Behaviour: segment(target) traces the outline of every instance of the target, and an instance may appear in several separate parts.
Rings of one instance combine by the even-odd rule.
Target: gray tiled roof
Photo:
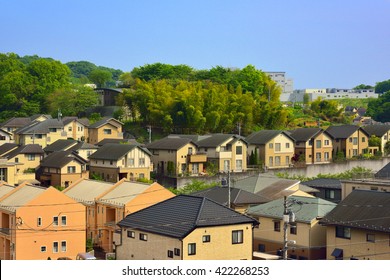
[[[89,120],[85,118],[79,119],[78,117],[68,116],[67,117],[63,117],[62,120],[64,124],[65,125],[69,124],[71,122],[76,121],[83,125],[87,127],[89,126]]]
[[[259,223],[254,219],[239,213],[204,197],[199,197],[184,195],[179,195],[129,215],[117,224],[121,227],[127,227],[153,233],[159,234],[176,238],[183,238],[193,231],[195,228],[213,226],[229,225],[251,223],[256,226]]]
[[[68,139],[60,139],[45,147],[44,150],[47,153],[57,151],[61,151],[66,150],[75,145],[76,145],[77,141],[76,140]]]
[[[375,174],[375,177],[378,178],[386,179],[390,179],[390,163],[387,164]]]
[[[159,140],[153,142],[146,145],[146,149],[147,148],[151,150],[177,150],[190,143],[194,144],[196,147],[196,145],[192,140],[188,138],[170,137],[166,137]]]
[[[390,131],[390,125],[368,125],[363,127],[363,129],[370,135],[368,136],[372,136],[374,135],[378,137],[382,137],[385,134]]]
[[[104,139],[100,141],[95,145],[100,146],[102,146],[109,143],[122,144],[124,144],[141,145],[141,143],[139,143],[135,140],[137,139],[118,139],[108,138],[104,138]]]
[[[327,178],[319,178],[308,181],[302,182],[300,183],[302,184],[310,187],[317,188],[338,189],[341,189],[341,183],[339,179]]]
[[[353,125],[341,125],[339,126],[329,126],[326,130],[327,133],[334,139],[346,139],[359,129],[359,126]]]
[[[328,225],[335,225],[344,226],[366,230],[378,231],[383,232],[390,233],[390,219],[389,215],[390,211],[390,193],[386,192],[363,190],[354,190],[329,213],[320,221],[321,224]]]
[[[10,151],[10,152],[3,155],[3,157],[10,159],[20,154],[44,154],[44,152],[40,145],[36,144],[30,144],[26,145],[20,146],[19,147],[15,149]]]
[[[308,141],[323,131],[321,128],[300,128],[293,130],[290,134],[290,136],[298,142],[304,142]]]
[[[296,222],[311,223],[315,219],[319,217],[323,217],[336,207],[336,204],[322,199],[314,197],[309,197],[291,196],[287,198],[287,201],[295,201],[290,208],[295,214]],[[249,215],[257,217],[267,217],[281,219],[283,218],[284,208],[284,197],[267,203],[255,206],[250,207],[247,212]]]
[[[113,118],[107,117],[109,118],[103,118],[103,119],[96,122],[90,125],[89,124],[89,128],[98,128],[112,121],[116,122],[120,125],[124,125],[120,121]]]
[[[259,130],[261,131],[254,132],[250,134],[250,135],[246,137],[246,141],[250,144],[257,145],[264,145],[277,136],[282,133],[286,135],[289,138],[293,140],[294,140],[290,135],[280,130]]]
[[[110,144],[106,144],[98,149],[95,153],[91,154],[89,158],[91,159],[112,160],[118,160],[132,150],[136,148],[140,148],[136,145],[120,144],[114,144],[108,143]]]
[[[55,151],[57,152],[53,152],[43,159],[40,164],[41,167],[46,167],[61,168],[73,160],[75,160],[81,163],[81,164],[85,164],[87,163],[85,160],[69,151]]]
[[[18,147],[18,145],[14,143],[4,143],[4,144],[0,146],[0,156],[7,153],[12,150]]]
[[[30,124],[15,131],[15,133],[20,134],[45,134],[49,133],[49,128],[54,128],[63,129],[64,126],[62,121],[61,120],[53,119],[49,119],[42,121],[43,122],[36,121]]]
[[[238,135],[232,134],[226,134],[218,133],[220,134],[215,134],[203,135],[206,136],[202,139],[198,139],[200,140],[195,143],[200,147],[209,148],[215,148],[217,147],[228,140],[232,138],[232,142],[236,141],[241,140],[246,143],[247,143],[246,139]]]
[[[30,122],[31,124],[31,119],[27,117],[14,117],[10,119],[1,124],[1,127],[20,127],[18,128],[28,125]]]

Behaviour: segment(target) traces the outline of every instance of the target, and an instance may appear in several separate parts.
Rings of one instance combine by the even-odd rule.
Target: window
[[[290,226],[290,234],[295,235],[297,234],[297,224],[295,223],[291,223]]]
[[[74,166],[68,166],[67,168],[67,172],[70,173],[76,173],[76,167]]]
[[[280,166],[281,164],[281,160],[280,156],[275,156],[275,166]]]
[[[59,223],[58,218],[58,216],[54,216],[56,217],[53,217],[53,223],[51,223],[55,226],[58,226],[58,221]]]
[[[203,235],[202,239],[203,243],[206,243],[210,242],[210,235]]]
[[[362,137],[362,141],[363,143],[366,142],[366,138],[364,137]]]
[[[269,143],[269,148],[272,149],[273,149],[273,143]]]
[[[274,231],[279,232],[280,232],[281,228],[280,225],[281,227],[280,221],[274,221]]]
[[[18,164],[19,160],[16,156],[15,161],[16,164],[17,162]]]
[[[286,149],[289,149],[290,147],[290,143],[286,143],[285,145]]]
[[[42,219],[43,218],[39,217],[37,219],[37,225],[38,227],[42,226]]]
[[[55,128],[49,128],[49,132],[57,132],[57,129]]]
[[[324,140],[324,144],[325,146],[329,146],[329,140]]]
[[[147,241],[148,240],[147,235],[148,234],[140,233],[139,235],[139,239],[145,241]]]
[[[188,255],[196,255],[196,243],[189,243],[188,246]]]
[[[62,241],[61,244],[61,252],[66,252],[67,248],[67,244],[66,241]]]
[[[265,244],[259,244],[258,247],[258,251],[261,252],[265,252],[266,250]]]
[[[46,252],[47,250],[46,246],[41,246],[40,251],[42,252]]]
[[[316,153],[316,162],[321,162],[321,153]]]
[[[325,161],[329,161],[329,152],[324,152],[324,159]]]
[[[27,154],[27,157],[28,161],[34,161],[35,159],[35,154]]]
[[[349,227],[340,226],[336,226],[336,237],[341,238],[349,239],[351,238],[351,234],[350,229]]]
[[[353,145],[357,145],[358,143],[358,138],[357,137],[353,137]]]
[[[333,190],[325,190],[325,198],[328,199],[334,199],[335,197],[335,191]]]
[[[280,152],[281,150],[281,144],[279,143],[275,143],[275,150],[276,152]]]
[[[290,163],[290,157],[288,156],[285,157],[286,163],[286,165],[289,165]]]
[[[139,166],[144,166],[145,164],[145,158],[139,158]]]
[[[180,252],[181,253],[179,248],[174,248],[174,255],[176,256],[180,256]]]
[[[104,129],[103,132],[104,134],[109,135],[112,133],[111,129]]]
[[[242,155],[242,146],[237,146],[236,149],[236,154],[238,155]]]
[[[67,217],[65,216],[61,216],[61,224],[62,226],[66,226],[67,224]]]
[[[232,231],[232,244],[239,244],[243,243],[243,230],[236,230]]]
[[[129,166],[134,166],[134,158],[129,158]]]
[[[173,251],[172,250],[168,250],[167,253],[168,258],[173,258]]]
[[[53,253],[58,253],[59,247],[59,246],[58,242],[54,241],[56,242],[53,242]]]
[[[190,147],[188,149],[188,154],[191,155],[192,155],[193,149],[194,148]]]
[[[310,140],[309,141],[308,145],[311,146],[313,146],[313,140],[312,139]]]
[[[358,156],[358,149],[353,149],[353,156]]]
[[[113,161],[111,159],[110,161],[110,165],[113,165]]]
[[[127,237],[129,238],[133,238],[134,240],[135,236],[135,232],[133,231],[127,231]]]
[[[321,140],[316,140],[316,148],[321,148]]]
[[[271,155],[269,158],[269,166],[273,166],[273,158]]]
[[[69,133],[70,132],[72,131],[72,127],[70,125],[68,128]]]
[[[367,234],[366,237],[366,241],[369,242],[375,243],[375,234]]]

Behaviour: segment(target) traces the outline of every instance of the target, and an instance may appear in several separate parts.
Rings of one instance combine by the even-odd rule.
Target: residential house
[[[128,144],[144,146],[144,145],[138,142],[137,142],[135,138],[129,138],[117,139],[105,138],[103,139],[97,143],[96,142],[96,146],[100,147],[106,144]]]
[[[0,222],[1,226],[0,235],[0,259],[5,260],[42,260],[64,258],[74,259],[79,252],[84,252],[86,247],[85,230],[85,207],[79,203],[65,195],[53,187],[45,188],[24,183],[16,187],[2,184],[0,187]]]
[[[16,130],[20,128],[24,127],[34,121],[43,121],[47,119],[51,119],[51,115],[42,115],[38,114],[30,117],[14,117],[4,122],[0,125],[0,128],[8,132],[12,133]]]
[[[0,129],[0,145],[2,145],[6,143],[13,143],[13,135],[12,133],[7,131],[3,129]]]
[[[359,126],[353,125],[341,125],[339,126],[329,126],[325,131],[332,137],[333,151],[333,158],[341,153],[342,153],[345,158],[350,158],[358,156],[363,154],[367,152],[368,146],[368,140],[369,136],[367,132]]]
[[[205,153],[199,153],[197,144],[196,144],[189,138],[182,138],[174,136],[169,136],[162,139],[158,140],[146,145],[146,147],[151,153],[155,172],[160,175],[176,176],[181,175],[198,175],[203,172],[207,161],[207,157]]]
[[[62,151],[66,151],[70,149],[78,144],[78,141],[71,139],[60,139],[45,147],[44,150],[46,156],[54,152]]]
[[[95,245],[107,252],[113,252],[115,248],[113,241],[113,237],[114,233],[117,228],[116,224],[126,216],[130,214],[174,196],[172,192],[157,183],[148,184],[135,182],[130,182],[123,179],[116,183],[109,183],[82,179],[63,191],[67,195],[84,204],[87,208],[87,214],[86,218],[87,224],[87,238],[91,239]]]
[[[294,240],[293,247],[288,248],[288,253],[287,258],[292,259],[310,260],[317,259],[325,259],[326,255],[326,229],[319,224],[319,220],[323,217],[337,205],[319,198],[311,197],[303,197],[294,195],[286,198],[282,198],[263,204],[248,208],[247,214],[259,220],[260,226],[254,230],[254,250],[263,253],[274,255],[281,255],[282,248],[284,247],[284,233],[285,222],[287,222],[287,237],[289,241]],[[287,209],[294,217],[292,221],[285,221],[284,214]]]
[[[64,130],[64,126],[62,120],[52,119],[48,119],[43,121],[35,121],[28,125],[18,129],[14,131],[15,143],[23,145],[32,144],[37,144],[44,148],[49,145],[53,143],[59,139],[67,139],[67,135]]]
[[[289,167],[295,154],[294,149],[294,139],[287,133],[283,131],[279,130],[262,130],[260,131],[254,132],[245,138],[249,145],[248,152],[249,156],[250,154],[257,155],[259,161],[260,161],[264,168],[284,168]]]
[[[390,162],[387,164],[377,172],[375,173],[374,177],[378,179],[383,179],[390,180]]]
[[[116,240],[116,255],[118,260],[223,260],[252,260],[253,228],[259,224],[255,219],[246,216],[206,198],[184,195],[179,195],[129,215],[119,222],[120,236]]]
[[[295,161],[301,161],[307,164],[311,164],[330,163],[332,160],[332,139],[323,129],[319,128],[299,128],[290,132],[290,136],[295,140],[295,157],[294,155]]]
[[[10,163],[4,158],[0,158],[0,182],[6,182],[11,185],[17,185],[18,183],[18,178],[15,178],[15,176],[17,168],[17,164],[15,163]]]
[[[84,159],[84,160],[89,161],[89,156],[93,153],[97,151],[98,147],[95,145],[90,144],[86,142],[78,141],[71,139],[60,139],[48,146],[44,149],[46,155],[47,155],[53,152],[60,151],[71,151],[75,153]]]
[[[76,117],[65,117],[62,119],[64,126],[64,130],[67,134],[67,138],[69,139],[73,139],[79,141],[86,141],[88,138],[88,132],[89,120],[87,119],[80,119]]]
[[[100,176],[103,180],[111,182],[117,182],[122,179],[133,180],[143,179],[150,180],[150,173],[153,169],[153,165],[151,159],[151,153],[146,149],[138,145],[118,144],[106,144],[98,149],[96,152],[90,155],[90,176]]]
[[[339,179],[327,178],[317,178],[315,179],[303,182],[300,183],[302,184],[316,189],[320,192],[314,193],[314,196],[330,201],[334,203],[338,203],[341,201],[342,197],[342,188],[341,183]]]
[[[75,153],[69,150],[65,151],[56,151],[51,153],[40,162],[39,172],[37,172],[37,178],[43,185],[48,186],[59,186],[67,188],[67,187],[81,178],[89,178],[89,173],[87,169],[87,161]]]
[[[367,125],[362,128],[368,133],[368,134],[370,138],[374,136],[380,138],[380,144],[381,142],[380,150],[382,154],[384,153],[384,149],[385,145],[389,140],[390,142],[390,125]]]
[[[320,222],[322,225],[326,226],[327,234],[326,244],[327,248],[327,259],[332,260],[336,259],[340,260],[345,259],[354,260],[358,259],[373,260],[390,260],[390,245],[389,241],[390,235],[390,220],[387,215],[390,213],[390,193],[364,190],[354,190],[337,206],[324,217]]]
[[[240,213],[245,213],[249,206],[256,205],[268,202],[269,199],[260,196],[246,191],[244,190],[227,186],[216,186],[214,187],[192,193],[191,192],[191,196],[205,197],[216,202],[220,204],[228,207]]]
[[[12,181],[6,181],[10,184],[14,183],[16,185],[26,181],[32,183],[39,183],[35,177],[35,170],[39,167],[40,161],[43,157],[44,153],[43,149],[37,144],[20,145],[12,144],[4,144],[1,148],[1,158],[5,160],[3,161],[12,165],[15,164],[15,167]],[[7,176],[12,175],[8,173]]]
[[[106,138],[117,139],[123,139],[123,134],[122,129],[123,123],[113,118],[103,118],[103,119],[92,124],[88,126],[88,140],[87,142],[91,144],[96,144],[102,140]]]
[[[390,192],[390,180],[373,178],[372,179],[368,178],[362,178],[364,179],[359,179],[341,180],[342,192],[342,200],[344,199],[351,193],[355,190],[369,190],[383,192]]]

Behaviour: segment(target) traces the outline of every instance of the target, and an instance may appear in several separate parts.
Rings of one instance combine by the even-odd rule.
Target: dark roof
[[[294,141],[294,139],[287,133],[283,131],[279,130],[259,130],[261,131],[254,132],[250,134],[250,135],[246,137],[246,141],[250,144],[259,145],[264,145],[274,138],[280,134],[284,134],[285,135],[289,138]]]
[[[27,117],[14,117],[4,122],[1,126],[4,127],[20,127],[18,128],[28,125],[30,122],[31,124],[31,119]]]
[[[321,128],[299,128],[292,131],[291,131],[289,135],[297,142],[304,142],[308,141],[323,131]]]
[[[98,146],[102,146],[109,143],[122,144],[128,144],[137,145],[141,145],[141,143],[139,143],[134,139],[118,139],[106,138],[95,144]]]
[[[194,144],[196,147],[196,145],[192,140],[188,138],[172,137],[166,137],[159,140],[158,140],[146,145],[146,149],[147,148],[151,150],[157,149],[155,150],[177,150],[190,143]]]
[[[302,182],[300,183],[302,184],[310,187],[317,188],[338,189],[341,189],[341,183],[339,179],[327,178],[318,178],[313,180]]]
[[[386,179],[390,179],[390,163],[387,164],[375,174],[375,177],[378,178]]]
[[[253,194],[241,189],[235,188],[230,188],[231,190],[230,196],[231,203],[236,205],[245,204],[259,204],[264,203],[269,201],[269,199]],[[215,186],[217,187],[213,187],[190,194],[193,196],[205,197],[226,206],[228,205],[229,195],[229,188],[227,187]]]
[[[22,134],[45,134],[49,133],[49,129],[52,128],[58,128],[62,129],[64,126],[62,121],[57,119],[48,119],[41,122],[37,121],[35,121],[32,123],[15,131],[15,133]]]
[[[390,131],[390,125],[368,125],[363,127],[363,129],[367,132],[370,137],[374,135],[378,137],[382,137],[385,134]]]
[[[78,117],[66,116],[68,117],[63,117],[62,120],[64,124],[65,125],[66,125],[71,122],[76,121],[82,124],[83,125],[88,127],[89,125],[89,120],[85,118],[79,119]]]
[[[69,148],[71,149],[68,150],[77,151],[83,149],[98,149],[99,147],[95,145],[85,142],[81,142],[83,141],[79,142],[75,145]]]
[[[0,146],[0,155],[2,155],[9,152],[9,151],[14,149],[18,147],[18,145],[14,143],[4,143],[4,144]]]
[[[81,163],[81,164],[85,164],[88,162],[83,159],[70,151],[55,151],[50,154],[41,161],[40,166],[42,167],[46,167],[61,168],[73,160],[75,160]]]
[[[98,128],[106,124],[111,122],[112,121],[116,122],[121,125],[123,125],[123,123],[118,120],[117,120],[113,118],[109,117],[107,118],[103,118],[103,119],[96,122],[90,125],[89,124],[89,128]]]
[[[199,139],[196,143],[199,147],[210,148],[214,148],[220,145],[230,139],[233,138],[231,142],[230,143],[240,140],[242,140],[246,145],[247,143],[246,139],[238,135],[232,134],[225,134],[219,133],[217,134],[212,134],[206,135],[201,139]]]
[[[327,133],[334,139],[346,139],[349,137],[361,127],[354,125],[341,125],[339,126],[329,126],[326,130]]]
[[[13,150],[12,150],[8,153],[3,155],[3,157],[10,159],[20,154],[44,154],[44,152],[40,145],[36,144],[30,144],[26,145],[20,146],[19,147]]]
[[[326,225],[335,225],[344,226],[366,230],[385,232],[390,233],[390,193],[384,192],[364,190],[354,190],[337,206],[322,219],[319,223]]]
[[[118,160],[129,152],[135,148],[141,148],[136,145],[122,144],[116,144],[108,143],[110,144],[106,144],[98,149],[97,151],[90,155],[89,159],[115,160]]]
[[[71,147],[75,145],[77,142],[76,140],[68,139],[60,139],[45,147],[44,150],[47,153],[56,151],[60,151],[67,150]]]
[[[159,234],[176,238],[184,238],[195,229],[201,227],[208,227],[228,225],[252,223],[254,225],[259,225],[258,221],[217,203],[207,198],[184,195],[179,195],[129,215],[117,224],[121,227],[127,227],[137,229],[148,232]]]

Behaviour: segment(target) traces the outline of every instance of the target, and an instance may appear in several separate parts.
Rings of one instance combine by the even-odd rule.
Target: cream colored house
[[[246,139],[248,143],[248,155],[257,154],[260,162],[265,168],[285,168],[290,166],[292,162],[292,158],[294,157],[294,139],[290,135],[283,131],[279,130],[260,130],[249,135]]]
[[[89,124],[88,131],[88,140],[87,142],[91,144],[96,144],[102,140],[106,138],[115,139],[123,139],[123,134],[122,129],[123,123],[113,118],[105,118],[90,125]]]
[[[79,119],[76,117],[65,117],[62,119],[64,126],[64,130],[67,134],[67,138],[69,139],[73,139],[79,141],[86,141],[88,138],[88,129],[89,123],[88,119]]]
[[[376,136],[376,137],[380,138],[381,144],[380,150],[383,154],[385,145],[389,140],[390,142],[390,125],[368,125],[363,127],[364,131],[366,131],[370,137]]]
[[[119,260],[247,260],[252,260],[252,248],[253,228],[258,225],[257,221],[206,198],[182,195],[164,201],[129,215],[119,222],[120,236],[116,236],[116,255]]]
[[[0,187],[0,222],[1,226],[0,235],[0,259],[5,260],[42,260],[62,258],[66,257],[74,260],[79,252],[84,252],[86,247],[85,230],[85,207],[81,204],[70,198],[54,188],[45,188],[23,183],[17,187],[2,184]]]
[[[373,179],[367,178],[363,178],[365,179],[342,180],[340,181],[341,185],[341,191],[342,199],[346,198],[347,196],[355,190],[368,190],[384,192],[390,192],[390,180]]]
[[[287,197],[287,202],[288,210],[295,214],[294,222],[288,223],[287,234],[288,240],[294,240],[295,244],[288,249],[288,258],[305,260],[306,259],[325,259],[326,255],[326,229],[319,224],[320,219],[323,217],[337,205],[322,199],[308,196],[294,196]],[[279,199],[263,204],[248,208],[247,214],[255,218],[260,222],[260,226],[254,230],[254,251],[268,254],[281,256],[281,251],[284,246],[283,242],[284,238],[284,222],[283,218],[284,208],[284,198]]]
[[[354,190],[335,208],[324,217],[320,223],[326,227],[327,231],[326,248],[327,246],[327,259],[332,260],[348,260],[352,259],[369,260],[390,260],[390,245],[389,241],[390,233],[390,222],[388,216],[390,212],[390,192],[384,192],[361,190]]]
[[[13,140],[13,135],[12,133],[7,131],[3,129],[0,129],[0,145],[2,145],[6,143],[11,143],[15,142]]]
[[[100,176],[103,180],[111,182],[117,182],[124,178],[131,181],[138,180],[150,180],[150,173],[153,169],[153,165],[151,159],[151,153],[146,149],[138,145],[120,144],[105,144],[94,153],[89,156],[90,162],[90,176]]]

